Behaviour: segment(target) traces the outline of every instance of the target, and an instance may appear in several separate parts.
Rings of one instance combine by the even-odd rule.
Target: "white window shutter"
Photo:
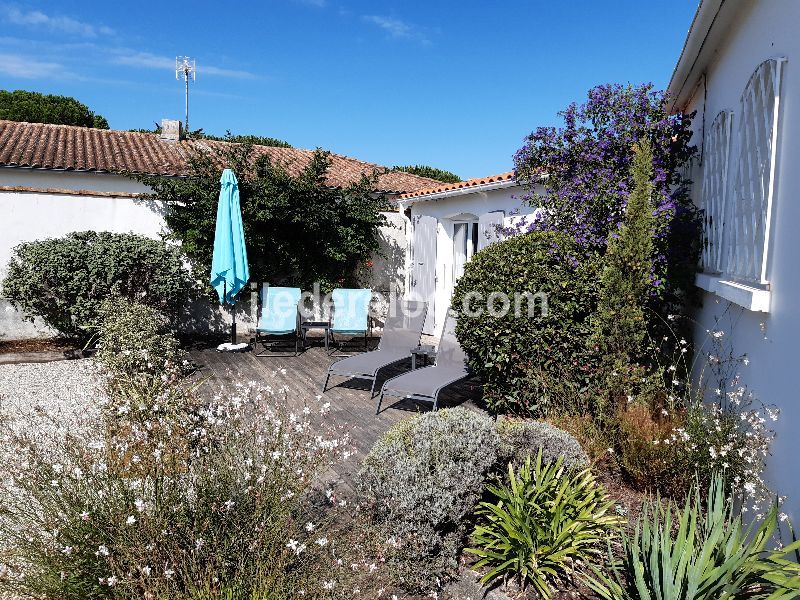
[[[479,251],[489,245],[501,240],[498,229],[503,227],[505,213],[502,211],[493,211],[479,216],[478,225],[478,234],[477,247]]]
[[[410,299],[428,302],[428,307],[425,326],[428,333],[433,327],[434,306],[436,279],[437,220],[433,217],[422,215],[412,216],[412,246],[410,288],[411,294]]]
[[[738,122],[739,150],[735,183],[728,206],[729,212],[725,229],[727,252],[726,273],[735,279],[760,284],[767,284],[767,265],[776,162],[781,79],[784,57],[765,60],[753,73],[741,97],[741,116]]]
[[[724,233],[726,209],[728,198],[728,171],[733,113],[729,111],[722,111],[715,118],[709,131],[704,150],[704,161],[701,206],[703,210],[703,232],[702,265],[705,272],[718,274],[724,270]]]

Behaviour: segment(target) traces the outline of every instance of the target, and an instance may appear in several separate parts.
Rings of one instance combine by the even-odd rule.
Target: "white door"
[[[412,218],[411,273],[410,285],[413,299],[428,302],[426,321],[422,330],[426,333],[432,333],[434,326],[434,301],[436,286],[436,255],[437,233],[437,220],[431,216],[417,215]]]

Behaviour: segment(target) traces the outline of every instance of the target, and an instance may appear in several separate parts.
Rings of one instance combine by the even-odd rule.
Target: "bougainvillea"
[[[653,84],[627,85],[606,84],[590,89],[587,102],[580,105],[574,103],[558,114],[565,120],[563,128],[541,127],[532,132],[514,158],[517,177],[532,184],[523,199],[525,203],[542,208],[532,220],[521,219],[513,233],[538,229],[562,231],[571,235],[589,252],[604,251],[610,236],[614,235],[622,221],[632,184],[630,169],[634,154],[633,147],[642,138],[649,137],[653,150],[653,203],[655,207],[656,231],[654,266],[651,276],[653,294],[665,300],[680,299],[688,288],[689,277],[696,263],[698,215],[689,198],[688,185],[683,169],[697,150],[688,144],[691,136],[691,116],[680,113],[668,114],[665,93],[653,89]]]

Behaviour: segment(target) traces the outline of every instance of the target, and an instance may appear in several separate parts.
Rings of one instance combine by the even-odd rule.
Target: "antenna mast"
[[[178,56],[176,59],[176,65],[175,72],[177,81],[182,75],[185,82],[185,129],[187,136],[189,132],[189,80],[196,81],[196,67],[195,60],[187,56]]]

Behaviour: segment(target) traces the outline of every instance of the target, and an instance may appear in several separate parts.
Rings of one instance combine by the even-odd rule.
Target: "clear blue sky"
[[[661,88],[667,85],[698,0],[497,0],[269,0],[226,3],[237,8],[222,9],[223,2],[5,2],[0,1],[0,89],[24,89],[75,96],[108,119],[113,129],[145,128],[163,117],[183,118],[183,86],[174,79],[174,56],[187,54],[197,59],[198,79],[191,92],[190,125],[218,135],[228,131],[278,137],[302,148],[320,147],[386,165],[423,163],[448,169],[466,178],[506,171],[524,136],[538,125],[557,124],[556,112],[573,100],[581,101],[591,86],[608,82],[653,82]]]

